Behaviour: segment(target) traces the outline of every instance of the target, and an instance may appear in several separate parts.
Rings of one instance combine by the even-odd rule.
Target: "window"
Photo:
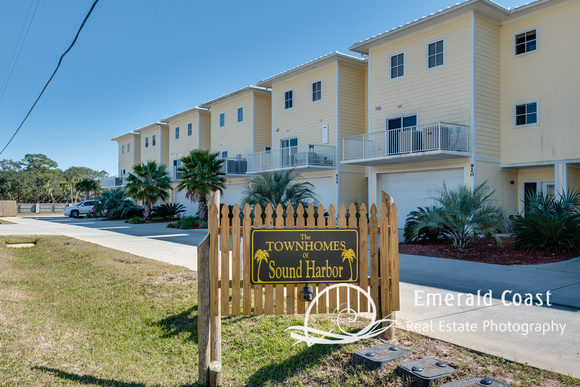
[[[389,64],[390,68],[389,79],[393,79],[400,78],[405,76],[405,52],[399,52],[389,56]]]
[[[320,80],[312,83],[312,102],[320,101],[322,98],[322,83]]]
[[[237,122],[243,122],[244,118],[243,117],[243,106],[237,108]]]
[[[124,154],[125,152],[125,147],[124,143],[121,147],[121,153]]]
[[[145,137],[145,147],[146,149],[149,145],[149,137]]]
[[[537,51],[537,29],[535,28],[530,30],[519,32],[514,34],[514,56],[520,55]]]
[[[271,150],[271,146],[267,145],[264,145],[264,151],[266,152],[270,152]]]
[[[219,127],[224,127],[225,125],[225,112],[223,112],[219,114]]]
[[[192,136],[192,123],[188,123],[187,126],[187,136]]]
[[[228,151],[226,150],[224,151],[220,151],[219,154],[219,158],[220,158],[224,159],[228,157]]]
[[[155,146],[156,144],[156,135],[152,135],[152,146]]]
[[[127,144],[127,153],[130,153],[130,145],[132,144],[128,143]]]
[[[293,90],[288,90],[284,92],[284,108],[287,109],[292,109],[293,107]]]
[[[386,123],[386,129],[388,132],[388,148],[389,154],[394,154],[407,153],[413,150],[418,150],[420,147],[420,132],[416,132],[417,118],[417,114],[409,114],[407,115],[399,116],[387,118]]]
[[[527,126],[537,125],[539,121],[538,116],[538,101],[528,101],[520,103],[514,104],[514,127]]]
[[[294,156],[298,150],[297,144],[298,145],[298,138],[290,138],[288,139],[281,140],[280,145],[281,151],[282,149],[281,156],[281,166],[289,166],[293,165]]]
[[[124,176],[126,173],[126,171],[127,170],[123,169],[121,171],[121,176]]]
[[[442,66],[445,66],[445,39],[439,39],[426,43],[426,60],[427,70]]]
[[[179,133],[180,135],[179,130],[180,130],[179,127],[175,127],[175,139],[179,139]]]
[[[181,179],[181,177],[183,173],[182,171],[178,171],[178,167],[179,169],[182,165],[181,160],[173,160],[173,165],[174,179]]]

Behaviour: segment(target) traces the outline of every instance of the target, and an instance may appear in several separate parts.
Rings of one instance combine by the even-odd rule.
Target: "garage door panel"
[[[445,183],[448,188],[453,189],[465,184],[465,174],[463,168],[454,168],[450,169],[408,172],[400,173],[382,174],[380,178],[380,189],[391,195],[398,209],[399,228],[402,228],[409,212],[416,210],[416,208],[432,205],[436,202],[431,198],[435,190],[441,187]]]
[[[314,185],[314,190],[317,196],[318,202],[323,204],[325,208],[328,208],[329,204],[334,203],[334,191],[333,176],[325,176],[323,177],[303,177],[303,181],[308,182]]]

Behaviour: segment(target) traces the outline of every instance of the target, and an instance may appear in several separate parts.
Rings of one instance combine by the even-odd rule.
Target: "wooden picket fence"
[[[377,318],[394,317],[394,312],[399,310],[398,226],[396,206],[388,194],[383,192],[380,208],[373,204],[369,211],[364,203],[358,208],[352,203],[348,209],[341,203],[337,211],[331,203],[326,210],[322,204],[315,208],[311,203],[305,210],[301,204],[295,209],[290,205],[284,210],[280,205],[274,210],[270,204],[264,210],[257,204],[253,211],[248,204],[242,209],[236,204],[231,208],[226,205],[210,204],[208,222],[208,236],[198,247],[199,309],[199,320],[200,384],[218,385],[221,377],[221,317],[233,315],[261,315],[304,314],[308,304],[299,297],[304,284],[279,284],[253,285],[250,280],[251,270],[251,231],[257,229],[323,229],[344,228],[359,229],[359,286],[368,291],[377,308]],[[322,295],[310,313],[330,313],[345,306],[360,312],[369,312],[369,301],[360,299],[356,290],[332,289],[327,295]],[[308,283],[313,287],[315,296],[329,285],[324,283]],[[395,330],[389,330],[387,335],[392,335]]]

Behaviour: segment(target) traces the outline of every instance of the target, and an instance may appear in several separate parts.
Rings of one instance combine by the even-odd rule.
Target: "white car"
[[[93,200],[86,200],[74,205],[64,207],[63,214],[64,216],[75,217],[81,215],[85,215],[89,216],[93,214],[95,201]]]

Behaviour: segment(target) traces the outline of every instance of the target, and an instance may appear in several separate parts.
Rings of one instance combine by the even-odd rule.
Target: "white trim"
[[[482,158],[477,158],[476,161],[478,162],[482,162],[495,163],[499,164],[502,162],[498,159]]]
[[[388,127],[387,121],[391,119],[400,118],[401,118],[401,129],[404,128],[403,123],[403,121],[404,117],[413,116],[413,114],[416,118],[416,122],[417,121],[415,126],[419,126],[419,116],[418,111],[412,111],[412,112],[397,114],[392,115],[384,117],[385,121],[385,130],[389,130]]]
[[[181,136],[181,131],[179,126],[175,126],[174,129],[174,140],[179,140]]]
[[[243,104],[236,107],[236,124],[239,124],[244,122],[245,121],[245,117],[244,106]],[[239,121],[239,111],[240,107],[242,110],[242,119],[243,120]]]
[[[255,148],[256,140],[256,102],[255,93],[252,93],[252,109],[251,107],[252,113],[252,153],[256,152]]]
[[[391,81],[395,81],[397,80],[406,78],[407,72],[407,58],[406,49],[403,49],[392,53],[388,55],[388,80]],[[403,75],[395,78],[392,78],[392,73],[391,58],[394,56],[401,55],[399,54],[403,54]]]
[[[513,128],[515,129],[519,128],[535,126],[539,126],[540,122],[540,116],[539,99],[535,99],[533,100],[523,101],[514,103],[513,106],[513,113],[512,111],[513,117],[512,116],[513,121]],[[531,103],[536,103],[536,122],[530,124],[516,125],[516,106],[521,105],[526,105]]]
[[[528,28],[520,31],[514,32],[512,35],[512,56],[513,58],[525,56],[534,53],[539,52],[539,26],[537,25],[534,27]],[[535,30],[536,34],[536,49],[531,51],[527,51],[525,52],[520,54],[516,54],[516,35],[529,32]]]
[[[425,71],[432,71],[438,69],[447,67],[446,66],[446,53],[447,49],[446,44],[446,35],[437,38],[426,42],[425,45]],[[438,41],[443,41],[443,64],[429,68],[429,45],[435,43],[440,42]]]
[[[198,149],[202,149],[201,140],[201,115],[202,114],[198,113],[198,130],[197,128],[198,136]],[[209,146],[211,150],[211,123],[210,125],[210,142]],[[211,118],[210,116],[210,120],[211,122]],[[193,131],[193,128],[192,129]]]
[[[283,111],[293,110],[292,109],[294,108],[295,102],[294,104],[295,100],[294,89],[292,88],[288,89],[287,89],[282,92],[283,100]],[[286,108],[286,93],[288,92],[291,91],[292,93],[292,106],[288,108]]]
[[[311,98],[311,104],[318,103],[322,101],[323,99],[323,87],[322,89],[323,82],[322,77],[311,82],[310,92]],[[314,93],[312,89],[313,85],[318,82],[320,82],[320,99],[313,101]]]
[[[225,121],[225,111],[222,111],[218,113],[218,128],[224,128],[226,126]],[[224,119],[224,124],[222,127],[221,122],[221,117],[223,113]]]
[[[476,133],[477,127],[477,119],[476,110],[477,106],[476,101],[476,41],[476,36],[477,30],[475,12],[471,12],[470,21],[471,21],[470,38],[470,114],[470,131],[471,137],[470,141],[471,155],[470,187],[472,191],[476,188],[477,162],[476,163],[477,155],[477,137]]]
[[[336,148],[335,152],[336,168],[336,199],[335,203],[340,204],[341,202],[341,180],[340,145],[340,83],[340,65],[338,62],[336,65],[336,134],[335,132],[336,140]],[[322,95],[322,82],[321,84],[321,97]],[[330,133],[327,134],[330,136]]]

